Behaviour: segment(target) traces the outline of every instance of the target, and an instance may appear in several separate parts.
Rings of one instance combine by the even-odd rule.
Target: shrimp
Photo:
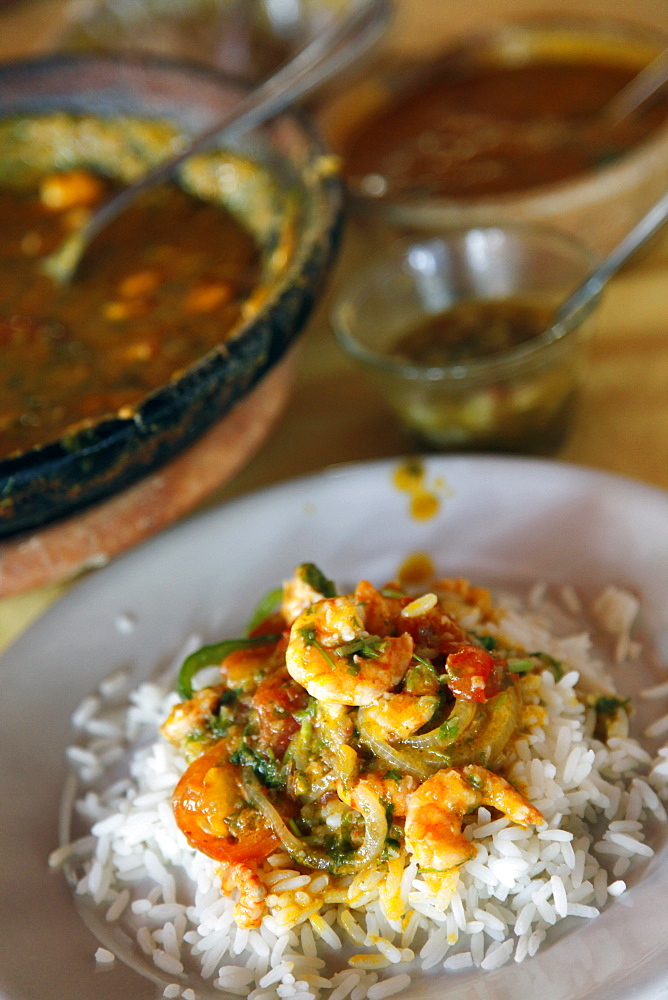
[[[282,617],[288,625],[292,625],[296,618],[312,605],[321,599],[335,596],[334,586],[313,563],[303,563],[295,569],[292,577],[283,583],[281,610]]]
[[[360,713],[363,722],[370,723],[376,728],[383,739],[392,741],[406,738],[414,733],[432,718],[439,704],[439,698],[431,695],[414,696],[408,693],[382,694],[377,701],[365,708]]]
[[[407,633],[383,638],[366,632],[365,607],[352,596],[340,596],[319,601],[300,614],[293,623],[286,653],[286,665],[291,676],[315,698],[350,706],[368,705],[401,682],[412,660],[413,640]]]
[[[412,775],[394,776],[386,772],[383,776],[376,772],[367,772],[356,783],[348,799],[341,795],[342,801],[346,801],[356,809],[360,808],[359,794],[362,787],[374,793],[378,798],[392,806],[393,817],[406,817],[408,806],[419,785],[419,780]]]
[[[208,719],[217,712],[225,686],[220,686],[204,688],[198,692],[190,699],[176,705],[161,726],[161,733],[170,743],[179,748],[187,744],[188,739],[194,731],[199,730],[205,726]]]
[[[447,871],[460,865],[476,855],[475,846],[465,838],[462,832],[462,822],[464,815],[481,805],[489,805],[505,814],[512,822],[522,826],[539,825],[544,822],[542,814],[505,779],[481,766],[471,765],[442,769],[423,782],[409,801],[405,825],[406,846],[420,867],[440,871]]]
[[[82,169],[55,172],[47,175],[43,178],[40,187],[40,198],[44,206],[53,211],[64,211],[74,208],[94,206],[100,202],[105,192],[104,182],[94,174]]]
[[[261,923],[266,907],[266,890],[254,868],[238,863],[229,866],[222,877],[222,887],[224,892],[228,893],[236,888],[239,892],[239,898],[234,908],[233,915],[238,926],[243,929],[257,928]]]

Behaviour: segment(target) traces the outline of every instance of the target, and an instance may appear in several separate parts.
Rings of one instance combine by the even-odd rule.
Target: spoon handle
[[[277,115],[350,64],[379,38],[387,26],[392,10],[390,0],[363,0],[344,22],[329,26],[265,81],[244,96],[215,124],[192,138],[180,152],[162,161],[148,171],[136,182],[124,189],[95,211],[88,221],[43,262],[43,269],[60,283],[66,283],[72,278],[87,247],[101,229],[123,211],[146,189],[171,177],[182,163],[192,155],[203,150],[224,133],[228,138],[250,130]]]
[[[668,220],[668,191],[650,209],[592,273],[566,300],[556,312],[552,328],[555,334],[559,335],[572,329],[579,324],[585,312],[596,299],[606,284],[631,256],[647,242]]]
[[[605,109],[605,117],[609,122],[617,124],[627,117],[639,111],[650,98],[658,94],[668,81],[668,49],[662,52],[648,65],[637,74],[608,104]]]

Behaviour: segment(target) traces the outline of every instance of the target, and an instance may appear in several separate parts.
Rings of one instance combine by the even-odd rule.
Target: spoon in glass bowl
[[[605,286],[621,267],[657,233],[668,222],[668,192],[666,192],[650,209],[631,230],[603,260],[595,270],[585,279],[556,311],[549,333],[551,339],[557,339],[578,326]]]
[[[639,112],[649,100],[658,94],[668,81],[668,49],[662,52],[643,69],[607,103],[603,111],[603,115],[608,122],[618,124],[626,118]]]
[[[145,190],[169,178],[186,159],[206,148],[216,139],[224,135],[228,137],[246,132],[277,115],[352,63],[380,37],[389,22],[392,9],[390,0],[362,0],[344,21],[330,25],[277,71],[245,96],[220,120],[188,141],[183,149],[160,163],[98,208],[83,226],[65,239],[58,248],[43,260],[41,268],[58,283],[65,285],[72,280],[89,245],[96,235],[131,204]]]

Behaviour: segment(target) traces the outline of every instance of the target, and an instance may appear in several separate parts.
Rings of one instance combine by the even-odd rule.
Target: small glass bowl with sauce
[[[333,303],[331,321],[338,344],[367,371],[380,394],[418,445],[441,450],[477,450],[551,454],[564,442],[571,428],[586,364],[586,346],[595,322],[594,306],[578,326],[557,337],[549,330],[555,309],[596,265],[595,256],[575,238],[544,226],[520,224],[449,230],[438,236],[398,240],[350,280]]]

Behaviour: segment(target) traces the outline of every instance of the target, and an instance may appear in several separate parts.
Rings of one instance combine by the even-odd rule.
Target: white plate
[[[162,989],[118,961],[107,971],[96,969],[93,957],[97,943],[78,917],[63,877],[47,870],[47,855],[57,845],[58,805],[65,774],[63,753],[71,737],[69,717],[81,699],[111,672],[130,665],[137,681],[168,660],[193,630],[209,642],[238,630],[259,596],[306,560],[314,561],[341,585],[363,576],[380,583],[391,577],[405,557],[418,550],[431,553],[439,571],[467,575],[477,582],[523,583],[540,579],[571,583],[592,594],[609,582],[633,588],[643,599],[642,629],[664,663],[668,663],[668,495],[633,482],[552,462],[481,457],[425,458],[425,486],[440,501],[436,515],[423,521],[411,515],[409,496],[394,484],[395,461],[337,468],[252,495],[184,523],[82,581],[0,659],[0,803],[0,997],[15,1000],[142,1000],[162,995]],[[412,989],[412,999],[540,1000],[657,1000],[668,995],[668,951],[665,902],[668,897],[668,847],[664,832],[651,840],[657,852],[628,890],[595,920],[577,922],[575,931],[560,935],[533,959],[488,973],[474,971],[425,977]],[[665,679],[665,668],[652,667],[619,681],[622,691],[632,694],[640,684]]]

